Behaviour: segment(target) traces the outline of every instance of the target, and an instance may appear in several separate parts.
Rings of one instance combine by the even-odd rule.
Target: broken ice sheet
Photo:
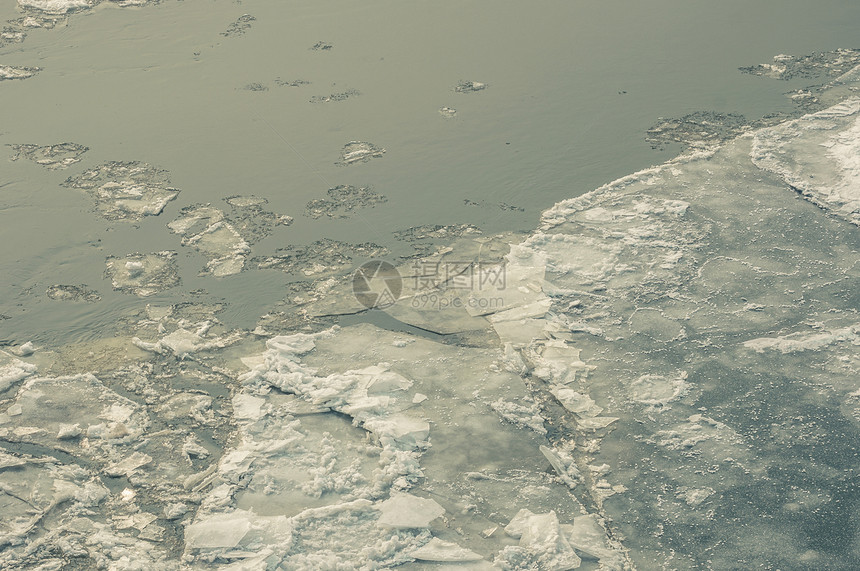
[[[176,252],[168,251],[147,254],[134,253],[121,257],[108,257],[106,261],[106,277],[110,277],[114,289],[120,291],[146,297],[180,284],[176,262]]]
[[[860,154],[860,98],[854,97],[826,109],[773,127],[757,131],[750,154],[755,165],[782,177],[787,184],[817,205],[860,226],[860,162],[857,158]]]
[[[14,442],[26,442],[73,451],[78,454],[91,457],[99,455],[99,446],[86,447],[81,445],[80,438],[85,436],[93,442],[102,441],[107,443],[133,441],[139,438],[149,421],[148,416],[138,404],[109,390],[92,374],[65,377],[28,379],[20,388],[14,402],[4,413],[0,413],[0,431],[4,440]],[[71,420],[82,429],[76,434],[69,426]]]
[[[370,187],[360,187],[341,185],[329,189],[327,192],[329,199],[316,199],[308,202],[305,213],[308,217],[316,219],[324,216],[335,219],[349,218],[360,208],[371,207],[387,202],[386,197],[373,191]]]
[[[132,340],[135,345],[147,351],[162,353],[171,353],[181,359],[198,352],[222,348],[239,340],[241,336],[238,332],[222,337],[212,337],[206,335],[211,326],[210,322],[202,322],[195,332],[184,328],[179,328],[153,343],[142,341],[136,337]]]
[[[344,146],[341,153],[341,161],[335,164],[349,165],[361,162],[367,162],[374,158],[382,157],[386,150],[371,143],[359,141],[351,141]]]
[[[49,169],[64,169],[71,165],[80,161],[83,154],[89,149],[82,145],[74,143],[60,143],[58,144],[41,146],[32,144],[26,144],[10,145],[16,154],[10,160],[14,161],[23,157]]]
[[[351,89],[341,92],[332,93],[328,95],[317,96],[313,96],[310,100],[311,103],[325,103],[341,101],[360,95],[359,91],[354,89]]]
[[[51,285],[46,291],[46,294],[50,299],[60,301],[75,301],[96,302],[101,300],[101,296],[95,291],[90,289],[84,284],[76,286],[72,285],[59,285]]]
[[[221,35],[227,37],[234,37],[244,35],[251,27],[256,18],[249,14],[244,14],[235,21],[229,25],[226,31],[222,32]]]
[[[110,162],[67,179],[62,186],[84,190],[95,200],[97,212],[107,219],[135,221],[140,220],[143,216],[160,214],[166,205],[178,195],[179,190],[170,186],[168,172],[147,164],[136,162]]]
[[[27,10],[31,10],[46,14],[65,14],[76,11],[89,9],[101,0],[17,0],[19,6]]]
[[[442,117],[450,119],[450,118],[454,118],[458,115],[456,109],[447,106],[445,107],[441,107],[438,112]]]
[[[352,244],[329,239],[323,239],[306,246],[291,246],[276,250],[275,255],[254,257],[251,261],[260,269],[277,269],[287,273],[300,273],[310,277],[320,277],[332,275],[351,265],[354,259],[360,259],[364,260],[382,257],[387,253],[387,249],[372,243]]]
[[[36,366],[11,356],[0,350],[0,393],[3,393],[15,384],[32,375],[38,370]]]
[[[239,273],[243,269],[246,257],[250,252],[250,246],[227,220],[221,210],[204,205],[194,205],[182,209],[176,219],[167,225],[172,231],[183,235],[182,245],[193,247],[209,258],[204,271],[218,277]]]
[[[773,57],[774,62],[739,68],[744,73],[769,77],[782,80],[789,80],[797,77],[813,79],[823,76],[836,77],[845,73],[860,64],[860,50],[840,48],[836,50],[815,53],[811,55],[796,56],[781,54]]]
[[[414,558],[424,561],[451,562],[466,562],[484,560],[481,555],[460,546],[455,543],[444,541],[434,537],[426,544],[411,553]]]
[[[209,259],[204,271],[218,277],[228,276],[242,271],[250,251],[251,244],[269,236],[278,225],[290,225],[293,220],[290,216],[273,214],[262,207],[269,202],[264,198],[251,195],[235,195],[224,199],[231,208],[229,213],[207,204],[201,204],[184,207],[177,218],[167,225],[175,233],[182,235],[182,245],[195,248]]]
[[[560,526],[557,515],[554,511],[544,514],[535,514],[527,509],[521,509],[505,528],[505,532],[512,537],[519,539],[519,545],[506,547],[495,560],[498,566],[511,568],[537,568],[549,571],[563,571],[580,568],[581,562]]]
[[[741,115],[700,111],[675,119],[663,119],[647,130],[646,139],[653,149],[663,150],[672,143],[680,143],[685,148],[709,148],[731,139],[752,128],[753,123]]]
[[[485,89],[489,86],[485,83],[478,82],[472,81],[467,81],[461,80],[458,85],[454,87],[454,91],[460,93],[470,93],[480,91]]]
[[[381,514],[378,521],[379,525],[395,528],[423,528],[428,526],[431,522],[446,512],[438,503],[431,499],[418,497],[405,493],[397,493],[381,503],[379,507]]]
[[[42,69],[37,67],[26,67],[16,66],[0,65],[0,81],[8,80],[25,79],[32,77],[38,73]]]

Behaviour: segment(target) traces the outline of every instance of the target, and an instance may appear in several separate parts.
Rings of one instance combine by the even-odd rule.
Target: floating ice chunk
[[[145,268],[144,264],[140,261],[129,261],[125,263],[125,268],[128,274],[129,278],[136,278],[144,272]]]
[[[221,277],[238,273],[244,268],[245,260],[250,251],[250,246],[231,223],[227,221],[224,211],[205,205],[195,205],[181,209],[179,217],[167,225],[174,233],[183,234],[182,245],[194,247],[208,258],[207,271],[216,277]]]
[[[166,506],[164,510],[164,518],[169,521],[180,519],[183,516],[188,512],[188,508],[186,504],[179,502],[175,502],[177,503],[172,503]]]
[[[607,563],[620,555],[610,547],[606,531],[599,516],[594,513],[582,516],[575,517],[572,525],[562,525],[561,529],[568,539],[570,544],[576,549],[590,556],[600,559],[602,563]]]
[[[426,446],[430,428],[429,422],[401,415],[393,415],[386,417],[370,419],[364,422],[364,428],[374,433],[381,438],[391,438],[397,443],[410,449],[413,448]]]
[[[464,93],[468,93],[480,91],[485,89],[489,86],[485,83],[478,82],[472,81],[467,81],[461,80],[458,84],[454,89],[455,92]]]
[[[287,273],[301,273],[307,276],[314,276],[319,277],[335,274],[352,264],[353,259],[358,258],[365,260],[383,257],[388,252],[385,248],[372,243],[352,244],[329,239],[322,239],[305,246],[291,246],[277,249],[274,255],[256,257],[252,260],[259,269],[278,269]],[[352,308],[361,306],[353,300]]]
[[[572,462],[563,460],[557,452],[541,444],[540,450],[550,463],[560,477],[569,487],[574,488],[578,485],[574,477],[578,478],[580,475],[579,470],[574,466]]]
[[[36,346],[31,342],[33,341],[29,341],[16,348],[13,348],[12,351],[15,354],[22,357],[26,357],[32,355],[36,350]]]
[[[36,67],[24,67],[0,65],[0,81],[6,80],[23,79],[32,77],[42,70]]]
[[[22,414],[10,417],[7,412],[0,415],[8,419],[5,426],[15,431],[24,441],[53,447],[57,445],[56,436],[67,431],[70,418],[79,424],[89,437],[118,441],[132,441],[140,435],[148,422],[148,417],[143,409],[137,404],[108,389],[91,374],[54,378],[33,378],[26,381],[19,391],[14,405],[20,406]],[[93,446],[81,449],[81,453],[88,455],[96,453],[98,449]],[[66,446],[77,446],[77,443],[67,442]]]
[[[75,423],[76,424],[60,424],[57,434],[57,440],[68,440],[76,438],[82,435],[82,431],[79,424]]]
[[[295,358],[311,351],[315,348],[314,336],[300,333],[295,335],[273,337],[266,342],[267,349],[276,351],[280,356],[289,358],[291,357]]]
[[[491,323],[497,323],[507,321],[516,321],[528,318],[539,318],[544,316],[550,308],[552,301],[544,295],[543,298],[528,304],[523,305],[489,315],[488,318]]]
[[[18,5],[23,8],[36,10],[48,14],[64,14],[78,10],[87,9],[96,4],[98,0],[18,0]]]
[[[434,536],[428,543],[412,552],[411,556],[418,560],[425,561],[450,562],[466,562],[483,560],[482,556],[468,549],[461,547],[455,543],[444,541]]]
[[[12,145],[13,150],[17,153],[10,160],[15,160],[24,157],[36,163],[49,169],[63,169],[81,160],[81,156],[89,149],[85,146],[73,143],[60,143],[60,144],[41,146],[29,144],[19,145]]]
[[[386,150],[371,143],[358,141],[351,141],[343,147],[341,160],[338,164],[348,165],[360,162],[367,162],[373,158],[382,157]]]
[[[228,27],[221,35],[227,37],[233,37],[245,34],[247,30],[251,28],[252,24],[256,19],[256,18],[249,14],[244,14],[232,23]]]
[[[14,384],[32,375],[37,371],[37,367],[33,364],[27,363],[18,359],[12,359],[10,362],[0,365],[0,393],[6,391]],[[2,353],[0,353],[0,360],[2,360]]]
[[[586,430],[597,430],[605,428],[619,419],[616,417],[585,417],[578,420],[577,425],[580,428]]]
[[[248,420],[253,420],[261,418],[264,414],[262,408],[265,403],[265,399],[242,393],[234,396],[232,401],[234,418]]]
[[[144,350],[159,353],[171,353],[180,358],[186,358],[193,353],[226,347],[238,341],[242,334],[236,332],[220,337],[209,338],[204,336],[210,326],[209,322],[203,322],[196,332],[180,328],[166,335],[156,342],[147,342],[135,337],[131,340],[134,345]]]
[[[588,396],[561,385],[556,385],[551,387],[550,391],[566,409],[583,417],[594,417],[598,415],[604,410],[599,406]]]
[[[70,285],[52,285],[46,291],[46,295],[51,299],[61,301],[77,301],[96,302],[101,300],[101,296],[95,291],[89,289],[83,284],[78,286]]]
[[[133,452],[132,454],[122,460],[111,465],[105,468],[105,473],[111,476],[127,476],[140,467],[152,462],[152,457],[146,454],[139,452]]]
[[[178,285],[180,281],[175,259],[177,253],[170,251],[163,251],[155,253],[147,254],[134,253],[121,258],[111,256],[106,259],[106,275],[112,279],[112,285],[115,290],[131,293],[143,297],[153,295],[158,292]]]
[[[426,527],[435,519],[443,515],[445,511],[438,503],[431,499],[423,498],[405,493],[397,493],[381,503],[378,507],[381,513],[378,523],[387,527],[400,528],[421,528]]]
[[[555,511],[544,514],[535,514],[527,509],[521,509],[505,528],[506,533],[512,537],[519,539],[519,546],[508,546],[497,557],[496,564],[506,568],[526,569],[531,568],[552,571],[564,571],[578,568],[582,563],[562,531]]]
[[[412,402],[414,404],[418,404],[428,399],[429,398],[425,395],[421,393],[415,393],[413,397]]]
[[[106,218],[114,220],[140,220],[143,216],[160,214],[166,205],[178,195],[179,190],[171,187],[167,172],[145,163],[133,162],[111,162],[86,171],[77,177],[69,177],[62,185],[66,187],[84,190],[90,194],[96,203],[97,211]]]
[[[246,512],[237,511],[232,513],[216,514],[189,525],[185,530],[185,543],[187,548],[195,549],[208,548],[235,548],[250,530],[252,515]]]
[[[548,340],[536,347],[535,354],[530,356],[534,363],[533,375],[545,381],[563,384],[567,384],[576,380],[578,374],[583,376],[595,367],[586,364],[580,358],[580,350],[561,340]]]
[[[489,406],[500,415],[503,419],[516,425],[529,428],[542,435],[548,433],[544,425],[545,420],[540,413],[540,408],[534,401],[528,405],[507,401],[502,398],[498,399]]]
[[[360,187],[340,185],[329,189],[327,193],[330,198],[312,200],[307,204],[305,214],[312,218],[317,219],[323,216],[334,219],[341,219],[351,217],[359,208],[372,207],[387,202],[386,197],[373,191],[370,187]]]

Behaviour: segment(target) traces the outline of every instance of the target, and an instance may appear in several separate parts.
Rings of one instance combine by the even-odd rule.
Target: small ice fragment
[[[570,476],[568,468],[560,457],[551,449],[546,446],[541,445],[539,449],[547,459],[558,474],[565,483],[572,488],[576,487],[577,484],[575,480]]]
[[[249,517],[241,512],[235,512],[226,514],[218,514],[211,516],[204,520],[188,526],[185,531],[185,543],[188,548],[232,548],[237,546],[251,528]]]
[[[126,476],[138,468],[151,462],[152,462],[152,457],[146,454],[139,452],[135,452],[124,459],[105,468],[105,472],[111,476]]]
[[[128,273],[128,278],[135,278],[139,276],[143,273],[145,268],[143,263],[139,261],[130,261],[125,263],[125,267]]]
[[[495,527],[488,528],[482,531],[481,534],[483,537],[488,538],[494,535],[494,533],[498,530],[498,526],[493,526]]]
[[[382,502],[379,507],[381,514],[378,523],[385,526],[396,528],[418,528],[427,527],[431,521],[444,514],[445,510],[434,500],[419,497],[404,493],[399,493]]]
[[[570,544],[576,549],[593,557],[600,558],[610,558],[612,551],[609,547],[607,539],[606,532],[601,523],[600,517],[595,514],[587,514],[589,515],[579,516],[574,518],[573,525],[563,525],[562,530],[566,535]]]
[[[421,393],[417,393],[413,396],[412,403],[414,404],[418,404],[428,399],[429,398],[425,395]]]
[[[528,567],[559,571],[578,568],[582,562],[563,533],[555,512],[551,511],[545,514],[535,514],[526,509],[521,509],[505,529],[509,536],[519,539],[519,547],[508,546],[500,554],[496,564],[509,569],[514,561],[521,561],[517,568],[524,568],[521,564],[527,561],[533,564]]]
[[[238,394],[232,399],[234,418],[254,420],[261,418],[264,414],[261,410],[266,401],[261,398],[246,394]]]
[[[425,561],[452,562],[465,562],[483,560],[482,556],[470,550],[451,542],[447,542],[433,537],[428,543],[412,552],[411,556],[418,560]]]
[[[6,411],[9,416],[17,416],[22,414],[23,410],[21,404],[16,403],[8,407],[7,411]]]
[[[410,447],[419,447],[425,445],[429,434],[429,423],[426,421],[401,415],[393,415],[385,418],[374,418],[369,420],[364,423],[364,428],[374,433],[381,438],[385,437],[389,437],[402,445]]]
[[[134,499],[136,495],[135,491],[129,488],[124,488],[120,494],[121,501],[125,502],[129,502]]]
[[[172,503],[165,507],[164,512],[164,518],[167,520],[175,520],[180,518],[188,512],[187,506],[183,503]]]
[[[36,350],[36,346],[31,342],[33,341],[29,341],[12,351],[19,356],[24,357],[32,355]]]
[[[579,427],[586,430],[598,430],[606,427],[619,419],[616,417],[595,417],[591,418],[583,418],[579,419],[578,424]]]
[[[61,440],[72,439],[79,437],[82,433],[82,431],[79,424],[60,424],[57,435],[57,439]]]

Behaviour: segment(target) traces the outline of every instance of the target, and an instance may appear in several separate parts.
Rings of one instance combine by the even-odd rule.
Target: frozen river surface
[[[666,0],[646,9],[609,1],[591,9],[567,3],[456,3],[407,8],[399,3],[123,2],[84,0],[22,0],[1,8],[0,86],[6,158],[0,175],[0,567],[12,569],[367,569],[444,570],[857,569],[860,543],[860,52],[849,49],[860,13],[852,3],[726,3],[694,10]]]

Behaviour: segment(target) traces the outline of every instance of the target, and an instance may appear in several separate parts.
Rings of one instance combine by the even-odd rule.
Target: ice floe
[[[143,216],[160,214],[166,205],[178,195],[179,190],[170,186],[169,176],[167,172],[145,163],[135,162],[110,162],[95,168],[89,169],[80,175],[69,177],[62,185],[66,187],[80,189],[86,191],[96,203],[97,212],[106,218],[113,220],[140,220]]]
[[[341,185],[331,188],[327,192],[328,198],[311,200],[307,205],[305,212],[306,216],[316,219],[324,216],[335,219],[347,218],[355,214],[358,209],[366,207],[372,207],[387,202],[386,197],[373,191],[370,187],[357,187],[350,185]]]
[[[244,35],[251,27],[256,19],[255,17],[249,14],[244,14],[228,26],[228,28],[220,35],[227,37],[232,37]]]
[[[143,297],[149,296],[168,288],[174,287],[180,283],[176,261],[176,252],[167,251],[145,254],[139,253],[129,254],[123,257],[108,257],[106,261],[106,276],[110,278],[114,289],[126,293],[130,293]]]
[[[28,67],[16,66],[0,65],[0,81],[7,80],[26,79],[32,77],[38,73],[42,69],[37,67]]]
[[[180,212],[178,218],[168,224],[171,231],[183,235],[182,245],[193,247],[205,255],[209,260],[206,265],[205,271],[217,277],[221,277],[237,273],[243,269],[247,255],[250,253],[250,246],[228,220],[221,210],[204,205],[196,205],[183,208]]]
[[[458,85],[454,87],[454,92],[465,93],[470,93],[484,90],[489,86],[485,83],[478,82],[472,81],[467,81],[461,80]]]
[[[51,299],[59,301],[75,301],[96,302],[101,300],[101,296],[95,291],[87,287],[86,284],[78,285],[67,285],[57,284],[49,287],[46,291],[46,295]]]
[[[41,146],[30,144],[10,145],[16,154],[10,160],[17,160],[23,157],[49,169],[63,169],[80,161],[83,154],[88,151],[88,147],[74,143],[60,143],[58,144]]]
[[[829,108],[780,125],[756,132],[751,154],[756,165],[780,176],[792,187],[814,203],[860,226],[860,98],[851,98]]]
[[[341,160],[336,164],[349,165],[361,162],[367,162],[374,158],[378,158],[382,157],[386,150],[371,143],[359,141],[351,141],[344,146],[341,153]]]

